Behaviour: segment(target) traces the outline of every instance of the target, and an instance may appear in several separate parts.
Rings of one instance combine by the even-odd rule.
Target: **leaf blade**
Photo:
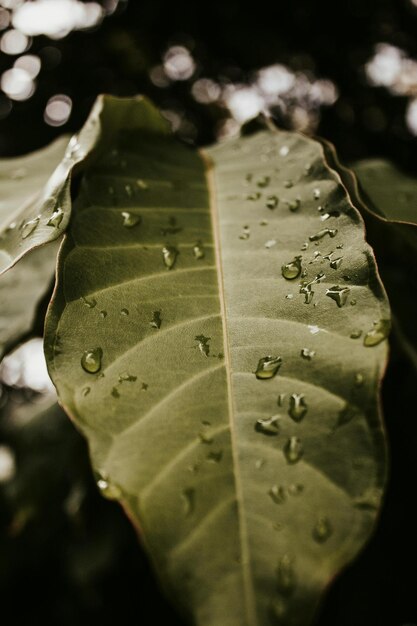
[[[371,253],[364,242],[362,224],[336,176],[325,165],[318,144],[296,135],[265,133],[208,151],[214,165],[217,189],[206,185],[204,160],[148,126],[148,132],[118,134],[117,151],[124,164],[111,162],[105,154],[88,173],[60,259],[58,287],[47,324],[46,351],[51,373],[64,405],[87,435],[96,468],[105,473],[119,489],[126,508],[141,527],[160,576],[197,624],[269,624],[272,620],[299,625],[310,621],[323,586],[357,551],[370,532],[384,485],[384,440],[375,399],[386,356],[384,342],[371,349],[355,343],[344,329],[352,318],[367,332],[374,316],[389,316]],[[341,222],[351,283],[358,304],[339,306],[317,280],[314,289],[322,294],[321,309],[303,302],[305,293],[286,300],[288,284],[279,270],[320,227],[316,185]],[[267,355],[283,357],[278,375],[262,381],[254,374]],[[271,157],[265,184],[265,144],[270,151],[292,153],[281,174],[275,170],[280,161]],[[266,437],[262,429],[273,411],[279,412],[279,434]],[[265,217],[273,223],[272,234],[280,244],[265,249]],[[265,196],[279,192],[287,199],[278,213]],[[352,472],[351,459],[340,458],[352,445],[362,464]],[[94,377],[79,365],[87,350],[93,369],[101,361]],[[312,156],[314,176],[302,178],[305,157]],[[327,289],[342,276],[339,266],[332,270]],[[318,353],[307,363],[299,353],[305,348]],[[133,187],[144,171],[149,178],[147,186]],[[326,234],[320,261],[335,238]],[[104,180],[111,180],[113,193],[103,191]],[[249,191],[241,186],[253,169]],[[277,400],[284,392],[287,405],[277,408]],[[143,219],[133,224],[122,213]],[[195,247],[205,249],[204,257],[195,256]],[[341,373],[341,381],[332,375],[336,365]],[[308,410],[305,414],[301,398],[307,398]],[[293,176],[293,186],[285,184]]]

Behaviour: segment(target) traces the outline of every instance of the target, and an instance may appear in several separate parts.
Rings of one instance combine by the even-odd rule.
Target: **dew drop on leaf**
[[[296,579],[294,570],[293,559],[286,553],[279,561],[277,569],[277,583],[278,589],[281,593],[285,595],[289,595],[294,589],[296,584]]]
[[[292,280],[297,278],[301,274],[302,268],[301,263],[302,257],[298,256],[291,261],[285,264],[281,268],[281,272],[283,277],[287,280]]]
[[[137,376],[135,376],[126,371],[127,372],[124,372],[120,373],[118,379],[119,383],[128,382],[134,382],[137,380]]]
[[[315,351],[308,348],[302,348],[300,353],[303,358],[307,360],[312,360],[316,353]]]
[[[250,194],[247,196],[247,199],[251,201],[255,201],[259,199],[260,199],[262,194],[259,192],[255,192]]]
[[[270,356],[266,356],[259,360],[255,374],[257,379],[270,379],[274,377],[277,373],[282,363],[282,358],[278,356],[276,357]]]
[[[109,479],[108,475],[104,472],[98,472],[97,475],[97,485],[102,495],[109,499],[114,500],[120,498],[122,494],[120,489],[117,485],[112,483]]]
[[[286,459],[288,463],[293,464],[297,463],[303,455],[303,447],[301,442],[298,437],[292,436],[287,441],[284,447],[284,454]]]
[[[153,314],[152,318],[150,322],[150,326],[153,328],[158,329],[161,327],[162,322],[161,315],[161,310],[157,310],[153,312]]]
[[[181,496],[183,501],[183,510],[185,517],[190,516],[194,512],[195,506],[195,489],[191,487],[190,488],[186,488],[181,492]]]
[[[126,317],[129,315],[129,310],[126,308],[122,308],[120,312],[121,316]]]
[[[304,490],[304,485],[300,483],[293,483],[288,486],[288,493],[292,496],[297,496],[301,494]]]
[[[24,223],[22,227],[21,232],[22,239],[26,239],[28,237],[34,232],[38,225],[40,220],[39,216],[35,218]]]
[[[82,296],[80,298],[82,302],[86,307],[91,309],[95,307],[97,304],[97,300],[96,302],[95,298],[89,298]]]
[[[193,252],[194,256],[197,260],[204,258],[205,254],[205,251],[203,246],[201,242],[199,241],[194,244],[193,248]]]
[[[319,543],[323,543],[327,541],[333,533],[333,529],[331,523],[327,517],[319,517],[312,531],[312,535],[315,541]]]
[[[123,211],[121,214],[123,221],[122,223],[124,227],[129,228],[131,228],[141,223],[141,216],[137,214],[126,211]]]
[[[136,185],[139,189],[143,190],[147,190],[149,187],[147,183],[142,179],[137,179],[136,181]]]
[[[62,208],[57,208],[52,214],[46,223],[46,225],[51,227],[58,228],[60,225],[63,219],[64,215]]]
[[[295,393],[290,396],[290,407],[288,412],[290,416],[294,421],[299,422],[304,418],[307,412],[308,408],[303,394],[295,394]]]
[[[289,151],[289,147],[287,146],[282,146],[279,151],[280,156],[285,157],[288,155]]]
[[[350,292],[350,288],[346,287],[341,287],[336,285],[326,290],[326,296],[334,300],[339,308],[345,305]]]
[[[390,321],[386,319],[382,319],[373,323],[373,327],[365,334],[363,342],[364,346],[368,347],[372,347],[377,345],[386,339],[389,333],[390,327]]]
[[[223,456],[223,451],[221,450],[217,450],[219,451],[210,451],[207,456],[207,461],[213,463],[218,463],[222,460]]]
[[[179,253],[177,249],[175,247],[171,246],[167,246],[163,247],[162,252],[163,260],[164,264],[168,270],[172,269],[176,261],[177,257]]]
[[[239,235],[239,239],[244,240],[245,240],[249,239],[250,235],[250,227],[247,225],[245,225],[241,234]]]
[[[279,420],[280,416],[276,415],[268,418],[259,418],[255,423],[255,431],[263,434],[269,436],[274,436],[278,435],[279,429]]]
[[[333,239],[336,235],[338,231],[337,229],[332,229],[326,228],[319,231],[313,235],[309,236],[309,240],[312,241],[317,241],[321,239],[327,235]]]
[[[271,195],[267,197],[266,202],[266,207],[271,210],[275,209],[277,207],[279,202],[279,198],[275,195]]]
[[[268,186],[270,182],[270,176],[262,176],[257,182],[257,186],[261,188],[264,188]]]
[[[336,270],[337,269],[341,266],[343,259],[343,257],[338,257],[333,260],[330,261],[330,266],[331,268]]]
[[[101,347],[98,347],[85,351],[81,359],[81,364],[83,369],[88,373],[94,374],[100,371],[102,363],[102,359],[103,353]]]
[[[275,504],[282,504],[285,500],[286,497],[284,487],[275,484],[268,490],[268,494],[272,500]]]
[[[355,339],[357,339],[361,337],[362,335],[362,330],[358,329],[353,331],[352,331],[350,335],[350,338]]]
[[[317,200],[320,198],[320,190],[319,188],[315,188],[313,191],[313,198]]]

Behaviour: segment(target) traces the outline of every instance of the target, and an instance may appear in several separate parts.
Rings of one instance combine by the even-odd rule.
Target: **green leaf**
[[[201,154],[183,146],[162,132],[153,106],[143,100],[133,104],[145,122],[127,132],[122,123],[112,145],[86,172],[75,207],[74,218],[59,257],[58,285],[47,318],[45,348],[50,371],[64,407],[88,438],[92,459],[104,494],[120,500],[141,534],[165,588],[194,623],[206,626],[309,624],[325,587],[338,571],[356,555],[372,531],[385,482],[385,444],[378,404],[379,383],[386,361],[389,311],[370,247],[365,243],[363,225],[336,173],[327,166],[320,143],[294,133],[265,131],[220,145]],[[117,104],[122,112],[133,105],[121,99]]]
[[[8,269],[25,254],[36,247],[56,239],[66,230],[71,215],[71,197],[70,192],[72,172],[74,168],[98,157],[102,151],[107,151],[112,144],[114,130],[123,125],[125,129],[136,128],[148,123],[146,116],[138,118],[136,112],[141,108],[136,106],[140,99],[131,99],[130,104],[122,112],[117,105],[117,99],[105,96],[106,107],[103,112],[104,97],[98,98],[82,130],[68,142],[68,137],[62,137],[43,149],[24,157],[0,160],[0,273]],[[166,132],[166,124],[159,119],[154,122],[155,115],[151,111],[149,122],[158,124],[161,132]]]
[[[50,288],[54,275],[58,247],[58,243],[41,247],[33,252],[30,256],[23,259],[13,271],[0,276],[0,360],[9,349],[32,330],[38,306]]]

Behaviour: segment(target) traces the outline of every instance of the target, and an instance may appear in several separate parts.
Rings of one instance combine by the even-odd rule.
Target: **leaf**
[[[32,330],[38,306],[51,285],[54,275],[58,247],[58,243],[36,249],[30,257],[24,258],[18,266],[13,271],[0,276],[0,361],[6,351]]]
[[[71,197],[70,192],[72,171],[77,166],[84,166],[84,162],[98,157],[112,142],[113,132],[122,122],[127,131],[131,126],[136,127],[148,122],[146,118],[136,119],[136,99],[131,99],[131,104],[122,111],[117,107],[117,100],[107,95],[105,112],[103,112],[104,97],[98,98],[82,130],[68,142],[68,137],[62,137],[45,148],[27,156],[0,161],[0,273],[8,269],[27,252],[38,246],[57,239],[66,229],[69,222],[71,211]],[[166,127],[159,122],[161,126],[161,132]],[[150,111],[151,121],[154,116]]]
[[[88,438],[94,467],[101,475],[104,494],[120,500],[141,533],[166,590],[194,623],[205,626],[309,624],[321,594],[335,574],[355,556],[372,531],[385,482],[385,443],[378,407],[379,382],[386,362],[389,311],[371,250],[364,240],[363,225],[336,173],[326,165],[321,144],[295,133],[267,131],[225,143],[199,154],[160,132],[160,125],[148,122],[136,130],[120,128],[113,145],[85,174],[69,231],[59,257],[58,282],[46,323],[45,349],[51,375],[64,407]],[[137,113],[148,120],[157,116],[151,104],[143,100],[136,103]],[[133,104],[121,99],[117,105],[121,111]]]

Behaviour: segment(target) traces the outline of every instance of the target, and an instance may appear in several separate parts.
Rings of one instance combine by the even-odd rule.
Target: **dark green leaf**
[[[195,623],[207,626],[308,624],[324,589],[339,570],[354,557],[372,531],[385,480],[385,444],[378,408],[379,383],[385,364],[389,311],[362,223],[337,175],[326,165],[321,144],[297,134],[267,131],[223,144],[200,154],[182,146],[164,132],[151,104],[119,100],[111,105],[120,110],[119,130],[85,175],[70,230],[60,254],[58,284],[47,321],[45,346],[51,374],[64,407],[87,436],[103,494],[120,500],[141,532],[165,587]],[[124,128],[125,110],[137,110],[138,128]]]

